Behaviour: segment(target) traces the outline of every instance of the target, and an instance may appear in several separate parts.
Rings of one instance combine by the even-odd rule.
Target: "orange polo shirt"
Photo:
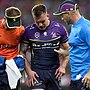
[[[22,26],[19,28],[17,28],[13,30],[7,30],[4,28],[2,23],[3,19],[1,19],[0,22],[0,56],[6,57],[6,59],[9,59],[7,60],[11,59],[15,57],[19,54],[18,50],[18,46],[20,41],[20,39],[24,31],[25,30],[23,26]]]

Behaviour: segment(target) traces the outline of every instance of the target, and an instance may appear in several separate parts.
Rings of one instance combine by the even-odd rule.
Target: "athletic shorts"
[[[10,88],[7,75],[6,72],[4,74],[0,75],[0,90],[18,90],[18,88],[20,84],[19,83],[21,82],[18,82],[17,87],[16,89],[10,89]]]
[[[55,72],[56,70],[55,69],[51,70],[47,70],[35,69],[36,68],[32,69],[34,71],[39,75],[38,79],[37,77],[38,83],[35,83],[34,86],[31,86],[31,89],[38,89],[51,90],[61,90],[61,80],[58,81],[55,76]]]
[[[81,80],[77,80],[75,81],[71,81],[70,88],[70,90],[90,90],[90,88],[85,88],[82,83]]]

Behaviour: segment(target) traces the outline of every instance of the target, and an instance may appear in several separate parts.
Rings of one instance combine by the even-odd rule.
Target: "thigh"
[[[33,90],[33,89],[36,90],[40,90],[38,89],[45,90],[46,86],[44,74],[45,73],[44,70],[33,68],[33,70],[37,73],[39,77],[35,78],[37,79],[38,83],[34,82],[34,86],[31,86],[30,89]]]
[[[55,70],[50,70],[48,71],[49,77],[49,81],[48,85],[47,90],[61,90],[61,80],[57,80],[55,76]]]
[[[0,75],[0,90],[10,90],[9,83],[8,82],[8,78],[6,72],[4,74]]]
[[[75,81],[71,81],[70,86],[70,90],[77,90],[77,83],[76,85]]]
[[[82,80],[77,80],[75,81],[71,81],[70,88],[70,90],[90,90],[90,88],[87,88],[83,87],[83,85],[81,81]]]
[[[9,86],[10,85],[0,85],[0,90],[11,90]]]
[[[61,86],[59,85],[57,81],[53,81],[55,82],[50,82],[48,85],[47,89],[45,90],[61,90]]]

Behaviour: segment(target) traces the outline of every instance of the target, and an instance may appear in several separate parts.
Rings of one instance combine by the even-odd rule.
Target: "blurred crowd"
[[[50,18],[53,20],[58,21],[56,22],[61,22],[59,18],[59,17],[54,16],[52,15],[54,11],[55,12],[60,4],[63,0],[52,0],[54,1],[50,0],[0,0],[0,18],[2,18],[3,17],[5,8],[6,8],[10,6],[15,6],[19,8],[22,12],[22,17],[23,25],[26,26],[33,23],[32,15],[31,14],[31,10],[34,5],[39,3],[43,3],[47,6],[49,14],[50,14]],[[75,0],[78,4],[80,8],[80,12],[81,11],[83,16],[84,16],[88,19],[90,19],[90,11],[89,13],[90,5],[90,0]]]
[[[54,20],[58,22],[62,22],[64,24],[60,19],[61,18],[57,16],[53,16],[53,12],[55,12],[59,6],[60,4],[63,0],[0,0],[0,18],[3,18],[4,14],[4,10],[8,7],[11,6],[15,6],[19,8],[22,12],[22,22],[24,26],[25,26],[29,25],[33,23],[33,19],[31,14],[31,10],[34,5],[40,3],[42,3],[46,5],[48,9],[48,11],[50,15],[50,19]],[[73,1],[77,2],[80,8],[81,14],[86,18],[90,20],[90,10],[89,12],[90,8],[90,0],[75,0]],[[69,83],[70,79],[70,69],[68,64],[67,73],[64,77],[63,75],[62,82],[63,87],[65,85],[69,85],[70,81]],[[69,27],[65,25],[68,29],[69,29]]]

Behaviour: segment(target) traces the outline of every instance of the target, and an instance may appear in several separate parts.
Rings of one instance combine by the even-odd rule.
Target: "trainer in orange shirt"
[[[16,87],[12,89],[9,84],[8,76],[6,72],[5,71],[5,66],[6,68],[4,61],[3,61],[5,57],[6,61],[9,60],[11,60],[15,58],[16,61],[17,63],[18,61],[16,59],[18,58],[16,58],[19,53],[18,48],[19,43],[20,45],[20,39],[24,31],[24,27],[22,26],[21,19],[21,12],[18,8],[14,7],[10,7],[5,10],[5,14],[4,19],[3,17],[0,21],[0,90],[18,90],[17,86],[19,85],[16,86]],[[26,67],[29,65],[27,61],[25,59],[25,63],[24,61]],[[19,59],[20,61],[20,58]]]

